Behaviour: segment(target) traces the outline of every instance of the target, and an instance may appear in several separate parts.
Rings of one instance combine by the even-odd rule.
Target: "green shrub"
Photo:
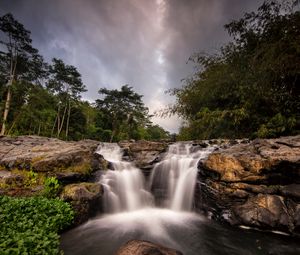
[[[73,210],[71,209],[70,205],[58,199],[49,199],[41,197],[23,198],[14,198],[3,196],[0,199],[0,254],[3,255],[7,254],[11,255],[18,254],[59,254],[59,237],[58,233],[71,224],[74,216]]]
[[[27,174],[26,178],[25,185],[26,186],[30,187],[38,184],[38,174],[36,173],[31,169]]]
[[[44,186],[43,196],[50,198],[53,198],[57,196],[60,186],[58,180],[54,177],[48,177],[45,179]]]

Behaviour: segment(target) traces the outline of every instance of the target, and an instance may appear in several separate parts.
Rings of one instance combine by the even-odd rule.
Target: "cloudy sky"
[[[136,92],[144,95],[144,102],[152,112],[163,108],[174,101],[172,97],[164,93],[168,89],[182,86],[181,80],[193,72],[193,64],[187,64],[188,57],[196,52],[214,52],[225,42],[229,39],[222,25],[240,17],[245,12],[255,10],[264,1],[260,0],[0,0],[0,16],[10,11],[32,34],[33,44],[49,63],[53,57],[64,59],[66,63],[76,66],[81,74],[88,91],[83,97],[87,100],[92,101],[98,97],[97,91],[102,87],[117,89],[126,84],[132,86]],[[177,131],[181,121],[175,117],[167,119],[161,119],[157,117],[152,120],[172,132]]]

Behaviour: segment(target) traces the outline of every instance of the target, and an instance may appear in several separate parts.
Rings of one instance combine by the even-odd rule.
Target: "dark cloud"
[[[100,87],[117,88],[125,84],[133,86],[136,91],[144,95],[145,102],[152,111],[169,103],[173,100],[163,93],[169,88],[181,86],[180,80],[190,74],[193,70],[192,66],[185,63],[192,53],[202,51],[213,52],[229,39],[223,28],[224,24],[233,19],[238,18],[246,11],[254,10],[261,4],[262,0],[243,1],[239,0],[113,0],[58,0],[54,1],[42,0],[0,0],[0,16],[9,11],[31,31],[34,46],[38,48],[48,62],[54,57],[61,58],[67,63],[76,66],[81,73],[89,91],[83,96],[91,101],[97,98],[97,92]],[[181,122],[174,118],[166,120],[154,119],[169,130],[174,131]]]

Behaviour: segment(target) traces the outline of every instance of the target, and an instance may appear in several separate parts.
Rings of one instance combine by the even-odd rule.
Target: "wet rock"
[[[226,148],[222,148],[210,154],[207,159],[198,164],[200,181],[196,184],[196,204],[197,208],[203,209],[209,213],[212,213],[214,218],[221,219],[224,212],[229,212],[226,220],[234,224],[240,224],[252,226],[263,229],[282,230],[292,233],[299,231],[299,216],[296,214],[299,207],[300,197],[300,135],[292,137],[285,137],[274,139],[257,139],[249,143],[240,142]]]
[[[151,242],[140,240],[131,240],[119,248],[119,249],[116,253],[116,255],[181,255],[183,254],[179,251],[159,245]]]
[[[17,137],[0,137],[0,166],[9,170],[15,168],[25,170],[29,170],[31,169],[37,172],[60,172],[64,171],[71,172],[76,172],[85,174],[91,171],[92,167],[91,163],[94,158],[93,154],[97,147],[99,142],[90,140],[86,140],[75,142],[66,142],[58,139],[35,136],[21,136]]]
[[[90,217],[94,216],[97,212],[101,211],[101,206],[102,196],[103,192],[102,187],[99,183],[89,183],[85,182],[85,183],[70,184],[65,186],[59,197],[65,201],[70,202],[75,212],[75,216],[74,225],[78,225],[88,220]]]
[[[168,144],[165,142],[156,142],[141,140],[139,141],[133,141],[135,142],[127,141],[122,141],[118,143],[121,148],[123,149],[124,153],[124,158],[122,159],[126,160],[133,161],[135,165],[139,168],[144,169],[146,174],[150,172],[148,171],[153,168],[153,164],[157,163],[161,158],[161,154],[167,150]]]
[[[281,187],[280,191],[282,194],[283,195],[287,197],[292,197],[299,201],[300,201],[300,184],[292,184],[290,185],[289,185]]]
[[[280,196],[272,195],[266,195],[260,194],[250,199],[244,204],[233,208],[234,216],[238,218],[238,223],[250,226],[269,229],[275,229],[287,231],[292,228],[293,228],[291,220],[289,216],[288,209],[284,202],[284,198]]]
[[[241,144],[235,145],[229,148],[216,153],[212,153],[202,165],[202,170],[208,172],[210,171],[216,173],[217,177],[220,181],[231,182],[251,182],[270,183],[270,181],[282,183],[289,183],[300,182],[300,136],[296,136],[294,137],[287,137],[275,139],[258,139],[249,144]]]
[[[21,186],[23,185],[24,177],[22,175],[13,173],[9,171],[3,170],[1,170],[0,173],[0,186],[8,186],[6,185],[15,186]]]

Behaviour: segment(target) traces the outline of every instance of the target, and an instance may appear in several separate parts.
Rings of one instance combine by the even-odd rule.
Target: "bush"
[[[59,254],[59,237],[58,233],[71,224],[74,216],[73,210],[71,209],[70,205],[58,199],[49,199],[41,197],[23,198],[14,198],[3,196],[0,199],[0,250],[1,255],[8,254]]]
[[[59,191],[60,187],[60,185],[58,181],[55,177],[48,177],[45,179],[44,186],[43,196],[50,198],[55,198],[57,195]]]

